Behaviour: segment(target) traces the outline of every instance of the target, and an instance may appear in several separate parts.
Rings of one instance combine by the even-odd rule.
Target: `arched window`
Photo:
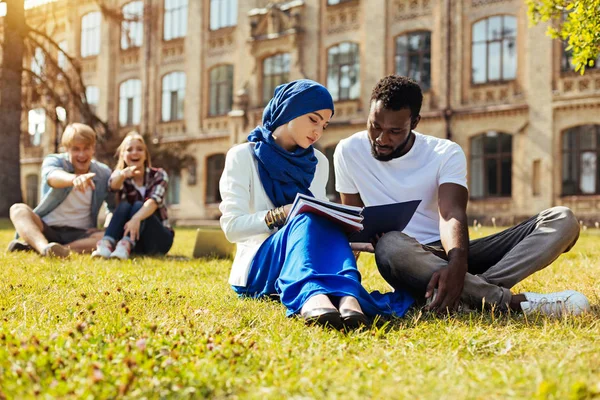
[[[344,42],[332,47],[328,51],[328,69],[327,86],[335,101],[357,99],[360,95],[360,75],[359,52],[358,44],[350,42]]]
[[[219,189],[219,181],[224,169],[225,159],[225,154],[214,154],[216,155],[209,156],[206,161],[207,170],[206,191],[206,203],[209,204],[214,203],[218,203],[222,200]]]
[[[173,72],[164,76],[162,82],[162,121],[167,121],[182,120],[184,117],[184,102],[185,94],[186,76],[184,72]]]
[[[211,116],[227,114],[232,109],[233,95],[233,65],[224,65],[213,68],[210,72],[210,106],[209,113]]]
[[[163,33],[163,37],[166,41],[177,38],[185,37],[187,32],[188,6],[188,0],[165,0],[164,7]]]
[[[38,202],[39,179],[37,174],[31,174],[26,176],[26,204],[30,206],[32,209],[36,207]]]
[[[501,197],[510,197],[512,188],[512,136],[509,134],[491,131],[479,135],[471,139],[470,193],[472,198]]]
[[[126,49],[134,47],[141,47],[143,42],[144,25],[143,21],[144,11],[144,1],[139,0],[128,3],[122,7],[122,11],[124,19],[121,24],[121,49]]]
[[[600,157],[600,125],[583,125],[566,130],[562,137],[562,195],[571,195],[600,194],[600,179],[598,171],[598,160]]]
[[[274,93],[274,89],[279,85],[288,82],[289,78],[290,64],[290,55],[287,53],[282,53],[263,59],[263,77],[262,75],[263,87],[262,94],[263,100],[263,105],[266,105],[272,97]]]
[[[427,31],[414,32],[396,37],[396,52],[395,56],[396,74],[410,77],[419,83],[423,90],[429,89],[431,85],[431,33]]]
[[[472,31],[472,83],[476,84],[512,80],[516,78],[517,60],[517,51],[516,47],[517,25],[515,17],[507,15],[488,17],[473,24]]]
[[[94,56],[99,54],[100,50],[100,42],[101,34],[100,30],[101,16],[101,12],[91,12],[84,15],[81,19],[81,33],[80,52],[82,57]]]
[[[45,54],[41,47],[36,47],[33,56],[31,60],[31,71],[40,77],[44,75],[45,59]]]
[[[140,123],[141,115],[141,81],[138,79],[130,79],[120,84],[119,97],[119,122],[120,126],[125,126],[136,125]]]

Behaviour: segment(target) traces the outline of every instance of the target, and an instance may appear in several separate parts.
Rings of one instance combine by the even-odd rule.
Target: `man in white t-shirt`
[[[583,294],[573,291],[545,294],[528,293],[512,294],[509,289],[528,276],[544,268],[574,245],[579,235],[579,224],[571,211],[564,207],[551,208],[510,229],[485,238],[469,241],[466,209],[468,200],[466,159],[463,150],[454,142],[415,132],[420,119],[422,92],[418,84],[406,77],[391,75],[380,80],[373,90],[366,130],[340,141],[334,155],[336,187],[344,204],[359,206],[371,206],[421,199],[418,209],[403,232],[389,232],[362,250],[375,252],[377,266],[384,279],[396,289],[411,291],[416,300],[429,303],[427,309],[440,312],[455,309],[460,301],[477,309],[483,304],[505,310],[509,309],[528,313],[539,312],[550,315],[577,314],[589,310],[589,303]]]

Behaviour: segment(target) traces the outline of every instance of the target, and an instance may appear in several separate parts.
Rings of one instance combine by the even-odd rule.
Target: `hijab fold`
[[[255,143],[254,150],[254,155],[257,160],[260,180],[271,202],[277,207],[292,203],[298,193],[313,196],[309,189],[316,170],[317,160],[312,145],[305,149],[298,147],[293,151],[287,151],[276,143],[273,137],[273,133],[277,127],[285,124],[298,117],[318,110],[327,109],[334,111],[333,99],[325,87],[311,80],[303,79],[278,86],[275,90],[274,95],[265,108],[263,114],[262,125],[255,128],[248,136],[248,141]]]

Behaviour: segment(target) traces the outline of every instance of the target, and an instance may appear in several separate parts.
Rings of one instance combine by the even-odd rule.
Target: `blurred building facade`
[[[336,100],[336,116],[317,146],[330,158],[339,140],[365,128],[371,89],[380,77],[394,72],[417,79],[425,91],[420,132],[457,141],[467,154],[470,192],[469,216],[481,220],[519,218],[558,204],[570,206],[580,218],[594,220],[600,211],[600,69],[590,68],[583,77],[572,69],[563,45],[545,36],[546,26],[529,28],[524,0],[304,0],[282,1],[251,0],[112,0],[104,2],[139,20],[119,23],[103,16],[94,0],[61,0],[28,10],[27,18],[31,21],[47,19],[50,12],[55,20],[53,39],[81,63],[88,101],[93,104],[99,116],[124,135],[131,130],[147,132],[162,143],[184,143],[196,162],[181,171],[169,171],[171,214],[180,224],[219,217],[218,182],[228,148],[244,141],[249,131],[261,122],[262,109],[279,83],[305,77],[326,84]],[[26,109],[29,137],[23,141],[22,177],[25,199],[35,205],[42,156],[52,151],[56,133],[42,111]],[[332,198],[336,198],[332,173],[328,190]],[[37,51],[30,49],[34,67]]]

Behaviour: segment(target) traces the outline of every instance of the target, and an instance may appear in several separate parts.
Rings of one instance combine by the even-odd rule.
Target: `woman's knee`
[[[143,206],[144,203],[141,201],[135,201],[130,207],[129,214],[129,218],[133,217]]]

